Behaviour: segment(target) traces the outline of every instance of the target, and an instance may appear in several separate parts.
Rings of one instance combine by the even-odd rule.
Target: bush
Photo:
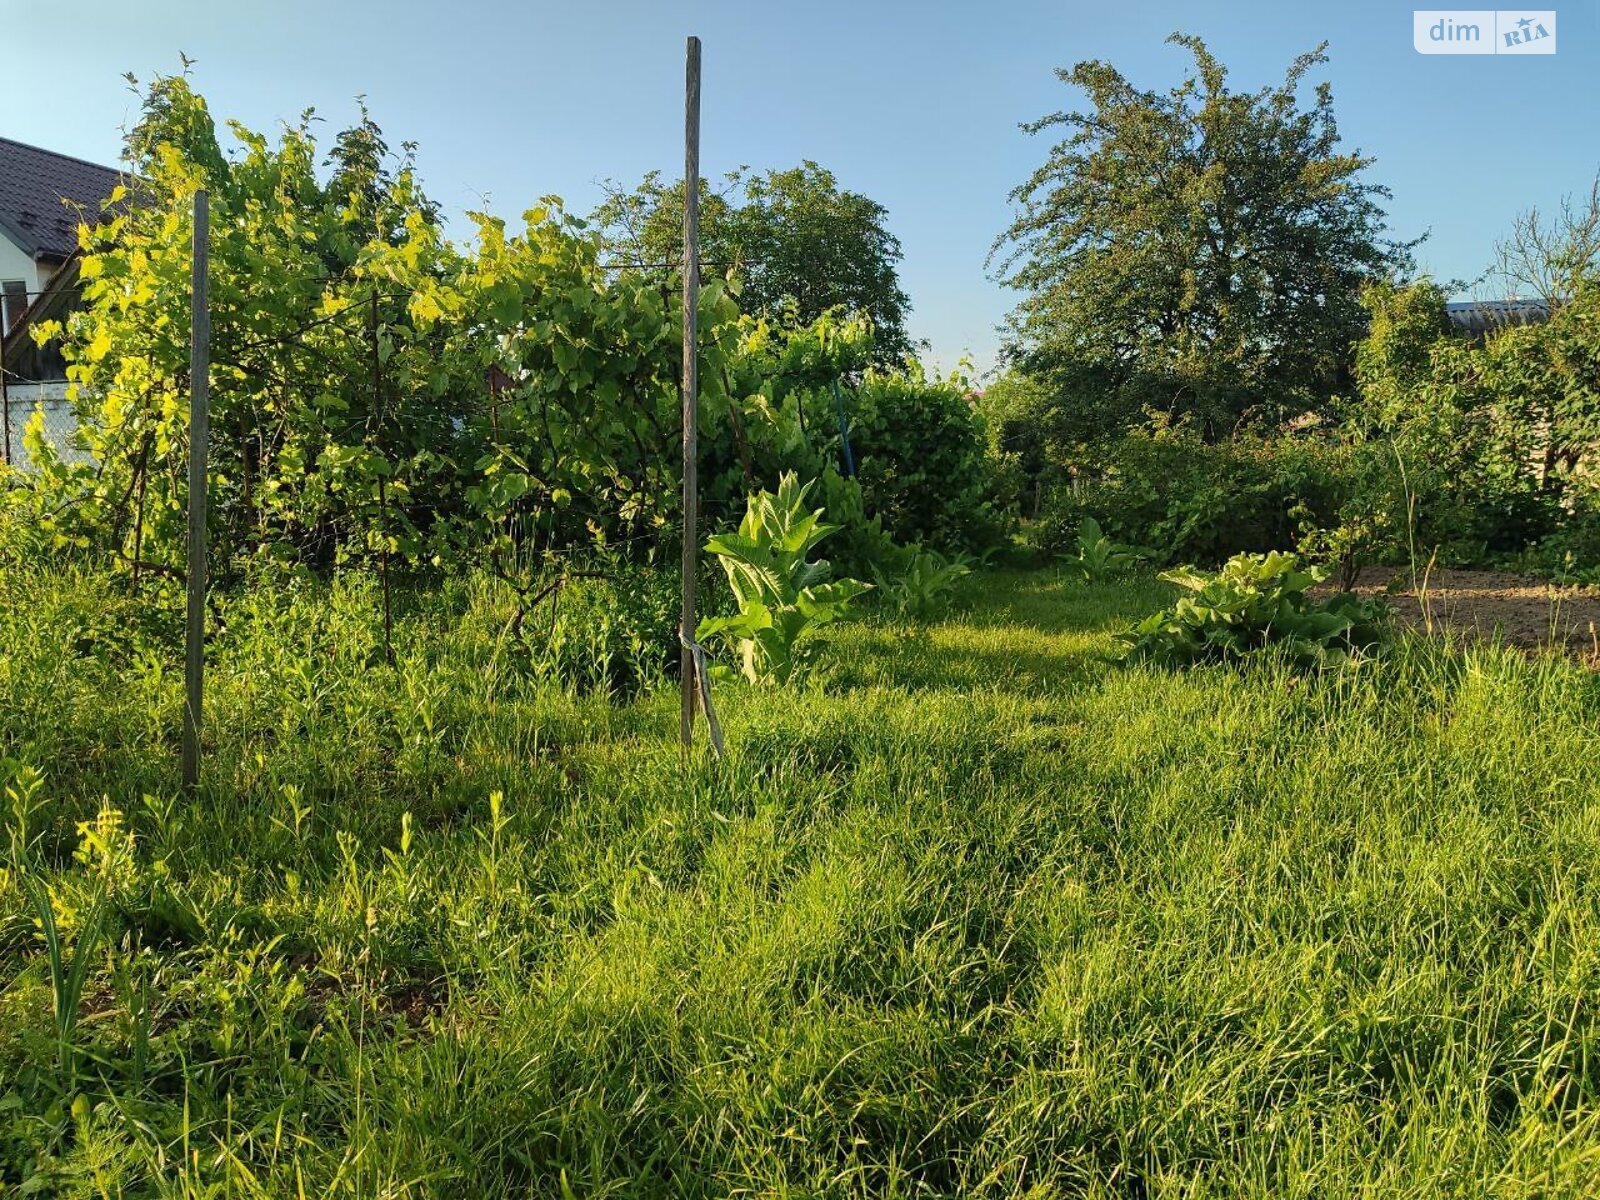
[[[1152,547],[1160,560],[1218,563],[1237,553],[1264,553],[1278,546],[1297,544],[1307,530],[1336,526],[1348,486],[1350,450],[1328,437],[1245,435],[1229,442],[1209,443],[1185,431],[1139,431],[1102,444],[1086,454],[1076,476],[1058,490],[1034,534],[1041,549],[1052,554],[1073,554],[1084,519],[1093,519],[1112,540]]]
[[[1585,329],[1582,302],[1567,307],[1552,324],[1504,328],[1478,344],[1447,334],[1441,289],[1424,282],[1406,289],[1376,284],[1363,293],[1371,330],[1355,354],[1359,393],[1342,407],[1342,421],[1359,448],[1341,518],[1345,545],[1387,559],[1436,555],[1445,564],[1484,564],[1518,552],[1561,528],[1570,506],[1565,492],[1582,455],[1594,398],[1577,365],[1588,354],[1572,331]]]
[[[868,373],[857,390],[845,400],[853,452],[866,512],[899,544],[923,544],[944,551],[981,551],[999,543],[1009,523],[998,484],[985,451],[982,425],[960,378],[932,379],[915,369],[903,374]],[[811,413],[807,419],[816,422],[823,414]],[[838,417],[830,413],[836,435]]]
[[[202,186],[209,193],[212,387],[208,524],[214,573],[225,583],[238,562],[262,554],[321,570],[366,565],[518,574],[549,552],[623,543],[669,549],[678,520],[678,423],[682,317],[675,296],[637,272],[608,270],[597,238],[550,197],[525,213],[522,228],[474,213],[475,239],[465,246],[446,238],[437,206],[418,187],[409,151],[393,157],[369,120],[339,136],[328,154],[317,144],[310,115],[272,140],[231,125],[238,145],[225,147],[205,103],[182,77],[151,83],[129,145],[138,184],[82,233],[82,307],[34,332],[58,345],[74,388],[81,462],[38,447],[26,480],[7,472],[0,510],[28,509],[33,542],[181,572],[186,548],[188,325],[192,198]],[[699,298],[701,502],[709,524],[736,520],[747,494],[791,471],[810,479],[845,461],[838,410],[847,408],[857,461],[862,558],[883,533],[949,550],[986,547],[1000,528],[980,426],[960,380],[871,372],[871,321],[837,308],[803,323],[789,309],[770,320],[740,314],[729,284],[710,279]],[[0,531],[0,555],[22,542]]]

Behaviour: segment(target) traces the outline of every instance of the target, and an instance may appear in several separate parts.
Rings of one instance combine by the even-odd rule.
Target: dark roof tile
[[[66,259],[76,249],[78,214],[72,206],[82,206],[91,217],[123,177],[120,171],[0,137],[0,228],[30,254]]]

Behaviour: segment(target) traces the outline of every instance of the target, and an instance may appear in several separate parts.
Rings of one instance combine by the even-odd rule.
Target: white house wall
[[[40,265],[35,263],[33,259],[13,242],[4,233],[0,233],[0,280],[25,280],[27,291],[34,292],[41,290],[42,281],[47,281],[50,273],[47,268],[41,271]]]

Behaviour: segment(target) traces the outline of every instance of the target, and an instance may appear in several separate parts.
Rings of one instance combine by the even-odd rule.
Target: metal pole
[[[191,336],[190,359],[191,403],[189,437],[187,616],[185,675],[186,692],[182,744],[182,778],[185,789],[194,789],[199,782],[204,653],[205,599],[207,580],[207,456],[209,436],[208,386],[210,330],[207,281],[209,212],[207,191],[201,189],[194,196],[191,293]]]
[[[696,664],[689,644],[696,629],[697,509],[697,316],[699,281],[698,210],[701,43],[697,37],[689,36],[686,47],[683,306],[682,447],[683,451],[682,488],[683,526],[682,561],[682,607],[680,633],[681,704],[680,735],[684,747],[692,744],[696,691]]]

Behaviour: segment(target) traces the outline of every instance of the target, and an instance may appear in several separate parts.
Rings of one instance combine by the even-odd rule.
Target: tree
[[[1062,81],[1087,93],[1088,111],[1056,112],[1022,127],[1031,133],[1066,129],[1039,170],[1011,193],[1018,215],[991,251],[1005,281],[1026,294],[1011,318],[1007,354],[1013,362],[1078,395],[1085,424],[1105,430],[1151,415],[1195,421],[1208,437],[1224,436],[1245,414],[1282,418],[1313,407],[1334,393],[1348,373],[1350,347],[1364,327],[1359,298],[1363,282],[1408,268],[1412,245],[1384,239],[1386,189],[1365,180],[1373,159],[1340,149],[1329,84],[1317,84],[1310,106],[1301,106],[1298,93],[1310,70],[1328,61],[1322,46],[1293,60],[1281,84],[1249,93],[1230,90],[1225,69],[1198,37],[1175,34],[1168,40],[1188,49],[1195,64],[1179,85],[1164,93],[1139,90],[1106,62],[1088,61],[1057,72]]]
[[[755,173],[742,168],[729,174],[721,193],[701,182],[700,233],[703,260],[732,270],[739,283],[743,309],[753,313],[775,313],[788,307],[797,323],[807,324],[835,306],[870,317],[874,327],[874,363],[897,368],[913,349],[904,326],[911,305],[898,280],[901,244],[886,226],[887,209],[862,194],[840,188],[834,174],[808,160],[796,168]],[[682,255],[683,182],[664,183],[658,172],[650,172],[631,192],[615,186],[593,216],[617,257],[653,274],[667,274]]]
[[[1600,277],[1600,175],[1596,176],[1587,195],[1579,201],[1564,196],[1556,213],[1546,218],[1535,206],[1518,215],[1510,235],[1496,244],[1496,262],[1491,274],[1501,282],[1507,298],[1541,300],[1552,313],[1569,303],[1580,290]]]

